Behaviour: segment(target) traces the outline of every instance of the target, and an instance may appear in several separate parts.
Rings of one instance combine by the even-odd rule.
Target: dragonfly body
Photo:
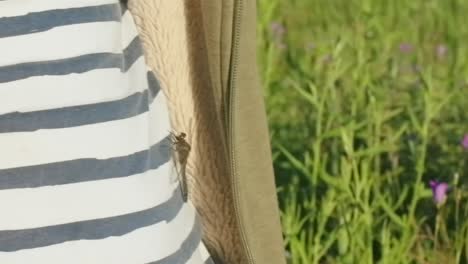
[[[186,134],[182,132],[178,134],[171,132],[171,140],[174,147],[176,159],[179,168],[178,173],[179,181],[182,194],[184,201],[187,201],[188,197],[188,190],[186,172],[187,161],[191,148],[190,144],[186,141]]]

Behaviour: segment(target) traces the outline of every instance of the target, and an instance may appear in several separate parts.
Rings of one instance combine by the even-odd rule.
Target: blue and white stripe
[[[145,64],[142,48],[132,16],[118,0],[7,0],[0,3],[0,263],[189,263],[198,264],[211,262],[201,240],[201,226],[192,205],[182,201],[172,157],[169,137],[170,125],[165,98],[154,75]]]

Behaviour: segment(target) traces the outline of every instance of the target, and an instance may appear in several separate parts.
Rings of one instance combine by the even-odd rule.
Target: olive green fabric
[[[279,215],[272,166],[268,133],[262,91],[259,86],[256,62],[256,4],[254,0],[223,1],[211,0],[204,0],[202,5],[205,9],[204,15],[207,44],[212,75],[218,73],[222,76],[215,75],[215,86],[224,99],[231,102],[228,106],[232,112],[232,120],[226,120],[228,134],[231,139],[229,147],[233,156],[233,176],[236,183],[234,189],[240,206],[239,210],[241,225],[245,230],[246,242],[255,263],[284,263],[283,247],[280,229]],[[236,34],[232,29],[238,26],[238,51],[229,48],[234,42],[232,36]],[[231,75],[232,67],[227,68],[231,62],[237,65],[235,76]],[[230,87],[228,80],[232,81],[234,87]]]
[[[247,235],[247,242],[252,254],[255,263],[285,263],[280,227],[278,207],[274,180],[268,132],[262,90],[259,86],[256,62],[256,2],[252,0],[239,0],[236,8],[240,9],[239,33],[240,35],[236,74],[233,87],[231,92],[232,128],[232,139],[230,147],[233,151],[235,168],[233,177],[237,178],[237,186],[233,186],[238,193],[240,208],[241,221]]]

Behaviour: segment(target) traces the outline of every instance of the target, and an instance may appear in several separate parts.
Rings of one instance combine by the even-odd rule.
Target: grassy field
[[[299,264],[319,263],[360,264],[375,263],[388,264],[411,263],[450,264],[468,263],[468,137],[468,96],[468,1],[456,0],[258,0],[258,50],[262,81],[265,89],[286,250],[290,263]],[[443,182],[431,189],[431,180]],[[445,196],[446,183],[450,189]],[[433,198],[433,190],[439,195]]]

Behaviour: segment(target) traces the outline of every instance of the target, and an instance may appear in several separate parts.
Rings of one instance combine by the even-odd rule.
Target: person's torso
[[[0,263],[203,263],[208,257],[201,241],[201,228],[191,203],[184,203],[181,197],[169,139],[170,125],[165,98],[153,73],[147,68],[138,36],[131,14],[116,0],[8,0],[0,2],[0,250]]]

